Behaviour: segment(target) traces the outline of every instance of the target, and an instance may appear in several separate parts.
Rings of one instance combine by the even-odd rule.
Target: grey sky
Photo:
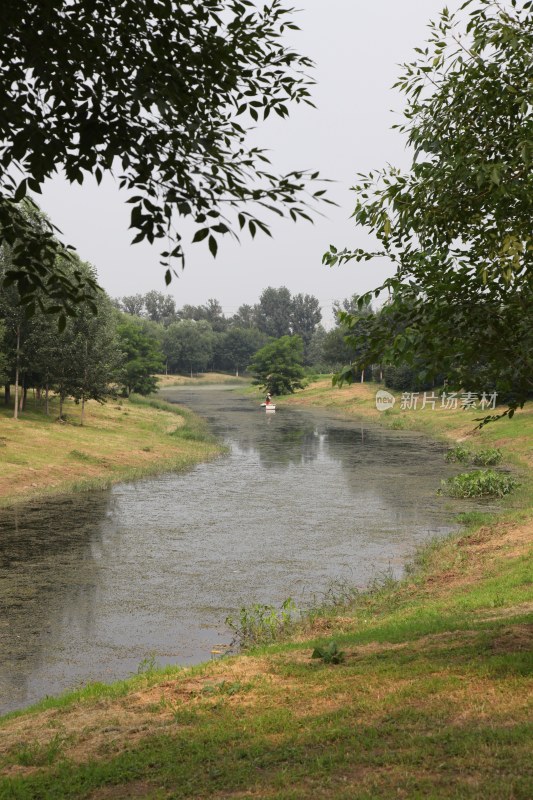
[[[404,101],[391,87],[398,75],[398,64],[412,58],[414,46],[421,46],[427,35],[427,23],[445,4],[444,0],[301,0],[296,19],[302,30],[290,36],[296,48],[316,61],[314,100],[319,110],[294,108],[289,121],[269,120],[258,129],[254,139],[272,151],[273,164],[281,170],[312,168],[337,181],[329,193],[340,207],[326,207],[327,219],[318,217],[314,225],[271,219],[273,240],[259,234],[253,242],[245,238],[240,246],[226,236],[215,261],[210,257],[204,243],[187,246],[187,266],[179,279],[174,279],[169,291],[179,305],[204,303],[210,296],[219,299],[226,314],[233,314],[242,303],[254,303],[265,286],[287,286],[291,291],[315,294],[322,304],[325,323],[331,322],[331,301],[375,287],[388,273],[387,265],[349,265],[332,269],[322,266],[320,258],[330,243],[352,246],[366,242],[365,232],[355,229],[349,217],[354,203],[349,188],[355,181],[355,174],[389,163],[405,167],[408,161],[402,138],[390,128],[395,119],[390,109],[401,110]],[[59,177],[48,183],[39,202],[83,259],[95,264],[101,285],[113,296],[145,292],[151,289],[165,291],[158,245],[130,245],[129,208],[110,177],[98,187],[90,181],[82,187],[70,186]],[[446,3],[452,10],[458,7],[459,0]]]

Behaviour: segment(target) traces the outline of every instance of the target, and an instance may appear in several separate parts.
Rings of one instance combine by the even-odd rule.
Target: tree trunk
[[[4,400],[6,406],[9,406],[11,401],[11,388],[10,383],[6,383],[4,389],[5,387],[5,396]]]
[[[190,371],[190,376],[192,380],[193,376],[192,366],[191,364]]]
[[[17,326],[16,353],[15,378],[15,389],[14,412],[14,418],[18,420],[19,386],[19,371],[20,349],[20,326]]]
[[[364,382],[365,371],[363,369],[361,372],[361,383],[365,383]]]
[[[235,372],[236,377],[239,377],[239,370],[237,366],[236,369],[236,374]]]
[[[48,382],[46,383],[45,392],[45,414],[49,416],[49,389]]]
[[[64,396],[61,392],[60,394],[60,398],[59,413],[59,420],[62,421],[63,415],[63,410]]]
[[[22,390],[20,400],[20,409],[19,407],[20,412],[24,411],[26,407],[27,401],[27,391],[28,391],[26,383],[26,376],[25,374],[23,381]]]
[[[86,339],[85,344],[85,357],[84,380],[84,386],[82,390],[81,405],[81,427],[84,423],[85,407],[85,398],[84,391],[87,386],[87,365],[88,343]]]

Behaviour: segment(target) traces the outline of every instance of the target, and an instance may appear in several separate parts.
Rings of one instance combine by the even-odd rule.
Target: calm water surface
[[[25,505],[0,514],[0,713],[29,704],[44,696],[94,680],[110,681],[136,672],[142,660],[153,655],[159,663],[188,664],[208,659],[213,645],[231,640],[224,619],[243,604],[259,601],[278,605],[290,595],[303,605],[339,577],[362,587],[377,573],[390,568],[397,574],[420,541],[450,531],[454,513],[466,507],[435,496],[441,478],[454,471],[444,463],[442,446],[421,436],[364,426],[317,411],[279,407],[274,415],[267,415],[252,400],[240,398],[230,389],[208,387],[164,391],[165,398],[185,404],[205,416],[231,449],[228,455],[183,474],[170,474],[115,487],[111,490]]]

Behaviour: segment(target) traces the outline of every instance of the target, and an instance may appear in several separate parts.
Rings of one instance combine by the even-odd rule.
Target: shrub
[[[494,466],[502,462],[503,456],[502,451],[498,448],[486,448],[486,449],[478,451],[472,455],[472,464],[479,466]]]
[[[463,445],[458,445],[448,450],[446,457],[446,462],[452,462],[469,463],[478,466],[494,466],[500,463],[503,458],[503,454],[501,450],[497,448],[488,448],[476,451],[473,451]]]
[[[469,463],[471,455],[471,451],[466,447],[462,445],[458,445],[448,450],[446,454],[445,460],[448,462],[452,462]]]
[[[463,473],[443,481],[440,493],[444,493],[454,497],[468,498],[502,497],[509,494],[519,486],[519,482],[510,475],[489,470],[476,470],[468,473]]]

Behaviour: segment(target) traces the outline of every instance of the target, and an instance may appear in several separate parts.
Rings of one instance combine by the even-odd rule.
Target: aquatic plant
[[[446,480],[441,481],[442,486],[439,492],[455,497],[462,498],[502,497],[509,494],[520,485],[514,477],[505,473],[499,473],[492,470],[475,470],[467,473],[462,473]]]
[[[232,644],[244,648],[259,644],[265,644],[274,641],[289,632],[298,614],[298,610],[293,600],[289,597],[284,601],[279,609],[272,605],[254,604],[249,607],[241,607],[237,618],[228,615],[225,621],[234,634]]]

